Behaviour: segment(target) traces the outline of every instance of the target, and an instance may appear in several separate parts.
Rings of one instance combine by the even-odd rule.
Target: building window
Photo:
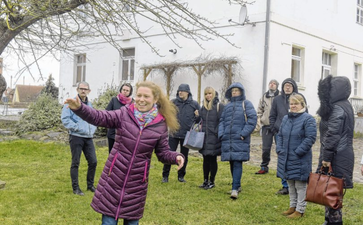
[[[357,11],[356,22],[362,25],[363,25],[363,0],[357,0]]]
[[[323,79],[329,75],[332,74],[332,55],[328,53],[324,52],[322,54],[322,71],[321,78]]]
[[[131,48],[133,49],[126,49],[122,50],[121,62],[122,70],[121,68],[122,74],[122,81],[127,81],[129,82],[134,80],[135,62],[135,48]]]
[[[299,84],[303,83],[303,65],[304,53],[304,49],[299,48],[295,47],[292,47],[292,52],[291,71],[291,78]]]
[[[86,54],[78,54],[76,55],[75,56],[75,61],[74,66],[75,64],[74,81],[74,85],[82,81],[85,81],[86,77]]]
[[[359,96],[360,94],[361,78],[361,65],[359,64],[354,64],[354,77],[353,81],[354,85],[353,90],[354,96]]]

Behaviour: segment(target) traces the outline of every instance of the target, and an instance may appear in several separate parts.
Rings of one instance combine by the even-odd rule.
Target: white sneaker
[[[233,199],[237,199],[238,197],[238,191],[236,190],[232,190],[230,198],[231,197]]]

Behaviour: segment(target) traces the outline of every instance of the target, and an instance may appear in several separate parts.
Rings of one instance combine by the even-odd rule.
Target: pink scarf
[[[120,92],[117,96],[117,98],[121,104],[126,105],[131,103],[132,102],[132,98],[130,97],[126,97],[121,93]]]

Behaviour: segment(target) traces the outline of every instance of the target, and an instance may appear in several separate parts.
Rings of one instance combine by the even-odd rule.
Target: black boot
[[[200,188],[206,188],[204,187],[208,186],[208,179],[205,179],[203,183],[201,183],[203,184],[198,187]]]

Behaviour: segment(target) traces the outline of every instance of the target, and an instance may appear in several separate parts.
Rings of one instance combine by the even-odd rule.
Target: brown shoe
[[[290,207],[288,210],[283,212],[282,215],[287,216],[288,216],[294,213],[296,209],[296,207]]]
[[[301,213],[297,211],[295,211],[295,212],[288,216],[286,217],[289,218],[293,219],[302,217],[304,214],[305,213]]]

